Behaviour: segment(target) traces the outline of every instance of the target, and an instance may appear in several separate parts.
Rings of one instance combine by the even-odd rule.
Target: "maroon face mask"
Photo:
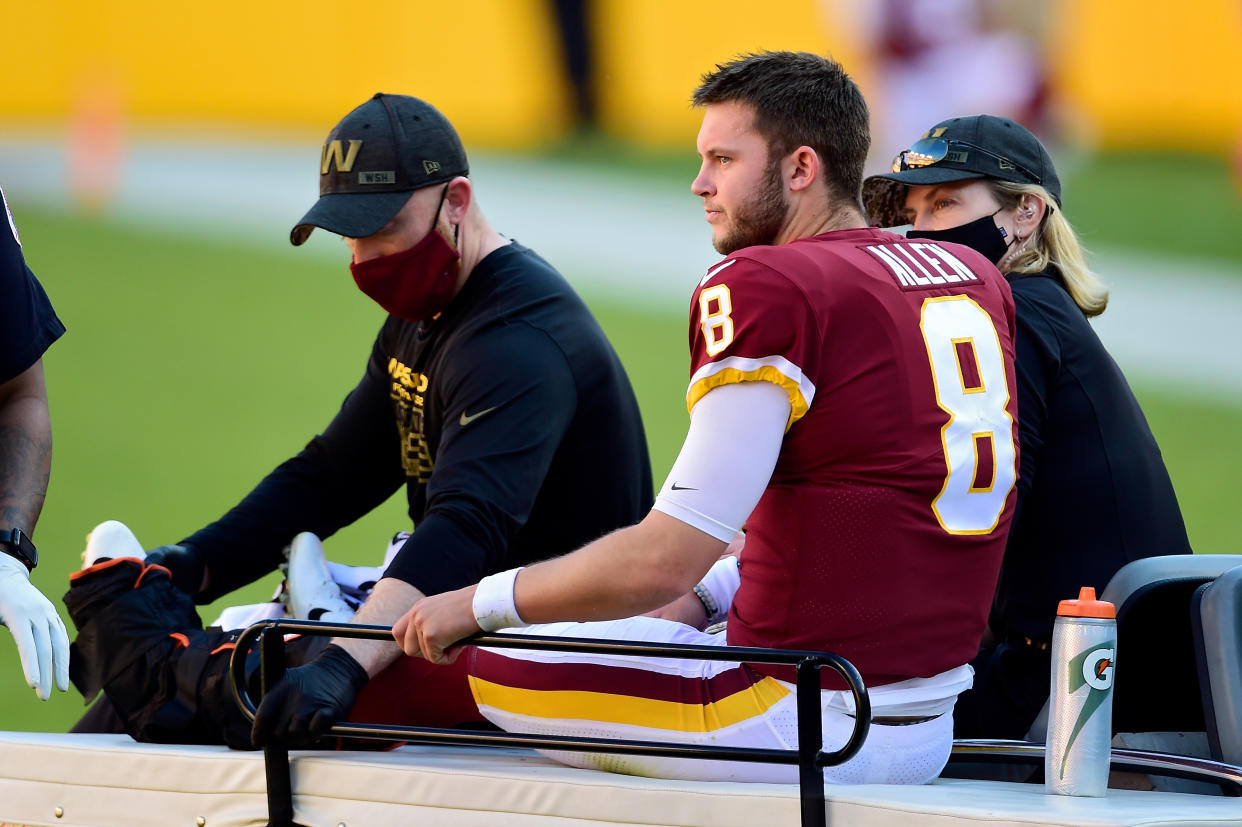
[[[408,250],[349,265],[358,288],[391,314],[412,321],[430,319],[447,307],[453,296],[460,265],[460,254],[433,226],[424,238]]]

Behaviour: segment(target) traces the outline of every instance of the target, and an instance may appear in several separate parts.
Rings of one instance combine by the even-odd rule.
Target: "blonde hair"
[[[1005,272],[1040,273],[1053,266],[1058,270],[1071,297],[1086,316],[1091,317],[1101,314],[1107,306],[1109,295],[1108,287],[1087,265],[1083,248],[1070,224],[1045,187],[1033,184],[1021,184],[989,179],[992,190],[1003,208],[1012,209],[1018,206],[1024,194],[1041,197],[1048,209],[1043,220],[1035,231],[1026,247],[1005,264]]]

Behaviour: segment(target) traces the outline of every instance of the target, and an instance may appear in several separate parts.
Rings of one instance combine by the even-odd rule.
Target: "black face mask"
[[[1008,251],[1014,241],[1006,241],[1007,233],[1005,229],[997,226],[992,218],[1000,209],[992,214],[956,227],[934,231],[909,231],[906,237],[962,244],[975,250],[997,265]]]

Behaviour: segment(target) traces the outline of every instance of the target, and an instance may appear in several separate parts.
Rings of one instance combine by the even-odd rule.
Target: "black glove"
[[[192,597],[198,596],[205,571],[205,562],[200,554],[192,547],[174,544],[161,546],[146,552],[145,563],[166,567],[170,571],[174,586]]]
[[[358,693],[369,679],[365,669],[341,647],[334,644],[329,646],[313,661],[287,670],[283,679],[264,696],[258,707],[252,730],[252,739],[256,747],[278,742],[290,746],[305,745],[324,734],[351,709]]]

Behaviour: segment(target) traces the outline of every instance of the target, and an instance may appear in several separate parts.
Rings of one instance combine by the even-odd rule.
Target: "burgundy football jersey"
[[[728,621],[729,644],[831,651],[850,659],[871,685],[934,675],[971,661],[984,629],[1013,510],[1017,436],[1013,364],[1014,306],[1007,283],[991,263],[963,246],[912,240],[875,229],[856,229],[738,251],[710,270],[693,295],[690,320],[691,374],[688,407],[714,387],[734,382],[771,381],[787,390],[793,409],[772,479],[748,521],[740,584]],[[772,667],[771,673],[790,680],[793,672]]]

